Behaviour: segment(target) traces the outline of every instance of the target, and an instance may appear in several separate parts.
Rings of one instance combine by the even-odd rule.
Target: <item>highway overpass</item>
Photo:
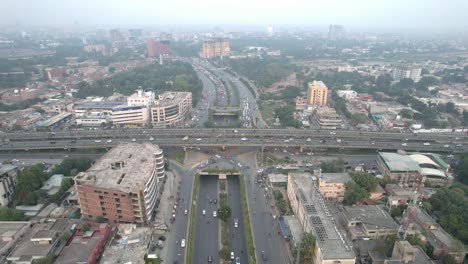
[[[107,135],[98,135],[91,137],[83,137],[82,135],[78,138],[66,136],[62,136],[53,138],[39,138],[33,137],[29,138],[16,138],[0,146],[0,151],[35,150],[45,150],[60,149],[64,150],[75,149],[110,148],[120,143],[131,142],[141,143],[148,142],[163,146],[200,147],[219,147],[242,146],[273,147],[299,147],[309,149],[325,149],[329,148],[344,149],[360,149],[391,150],[402,149],[412,151],[460,152],[468,151],[468,145],[466,140],[458,139],[433,139],[415,140],[410,138],[401,140],[392,138],[386,139],[376,137],[371,139],[363,136],[355,137],[326,137],[312,136],[308,137],[300,136],[289,136],[286,138],[282,135],[256,136],[244,134],[242,138],[240,132],[221,136],[218,131],[216,136],[210,136],[210,134],[200,135],[183,140],[182,136],[173,134],[169,135],[142,134],[120,135],[111,136]]]

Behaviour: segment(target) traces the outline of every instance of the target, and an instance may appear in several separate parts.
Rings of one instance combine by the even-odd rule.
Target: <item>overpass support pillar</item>
[[[223,145],[222,148],[223,151],[226,151],[226,146]]]
[[[302,153],[303,151],[303,147],[301,145],[299,148],[299,152]]]
[[[260,166],[263,166],[264,156],[264,148],[265,148],[263,144],[261,147],[260,159],[261,158],[260,162]]]

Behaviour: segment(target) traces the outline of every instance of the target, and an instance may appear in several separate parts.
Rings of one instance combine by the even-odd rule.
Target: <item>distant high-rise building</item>
[[[274,27],[271,25],[269,25],[267,29],[268,36],[271,37],[274,35]]]
[[[230,54],[230,48],[229,41],[226,37],[221,39],[212,40],[208,41],[204,41],[202,48],[201,57],[207,59],[211,58],[229,56]]]
[[[320,106],[325,106],[327,105],[328,93],[328,89],[324,83],[322,81],[318,81],[314,80],[314,81],[309,83],[308,86],[307,100],[307,104],[311,105]]]
[[[413,80],[414,82],[418,82],[421,78],[421,73],[422,69],[420,66],[408,64],[396,64],[393,69],[392,74],[392,76],[395,81],[399,81],[404,78],[409,78]]]
[[[345,31],[344,26],[340,25],[330,25],[329,28],[328,35],[328,39],[332,41],[337,40],[343,39],[345,36]]]
[[[142,36],[142,31],[144,30],[136,28],[135,29],[131,29],[127,30],[129,31],[130,38],[133,40],[137,40],[141,38]]]
[[[108,32],[110,33],[110,38],[112,42],[120,41],[124,41],[125,39],[125,37],[123,33],[118,29],[112,29]]]
[[[147,41],[147,46],[148,56],[151,57],[155,57],[161,55],[167,55],[171,54],[171,51],[169,47],[165,43],[158,41],[150,39],[148,40]]]

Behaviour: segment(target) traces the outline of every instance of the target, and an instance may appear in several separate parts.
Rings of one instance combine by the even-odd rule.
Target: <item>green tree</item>
[[[350,174],[351,178],[360,186],[369,192],[373,191],[377,185],[378,183],[376,177],[368,173],[362,172],[356,172]]]
[[[344,170],[344,161],[340,159],[336,159],[338,160],[324,161],[322,161],[320,165],[321,171],[325,173],[334,173],[343,172]]]
[[[230,261],[230,249],[226,247],[223,247],[220,251],[219,249],[219,254],[220,258],[226,261]]]
[[[231,217],[231,208],[228,206],[221,206],[217,211],[218,218],[219,218],[225,222]]]
[[[22,211],[6,207],[1,207],[0,210],[0,221],[22,221],[26,220],[26,218],[23,211],[22,213]]]
[[[369,198],[370,196],[369,192],[364,188],[360,186],[354,182],[348,182],[346,183],[345,184],[345,188],[344,203],[347,205],[351,205],[365,200]]]
[[[81,226],[81,232],[85,233],[89,231],[90,229],[90,225],[89,224],[85,224]]]
[[[307,263],[311,263],[314,253],[316,239],[315,238],[311,233],[305,232],[302,237],[301,241],[300,250],[301,261]]]
[[[455,104],[452,102],[447,102],[445,106],[445,110],[447,113],[451,113],[455,112]]]
[[[361,113],[355,113],[351,115],[351,120],[355,123],[362,124],[367,122],[367,116],[365,114]]]
[[[458,177],[458,180],[463,183],[466,184],[468,184],[468,152],[466,152],[462,154],[455,167],[455,173]]]
[[[403,109],[398,113],[404,118],[407,119],[413,119],[414,113],[414,112],[409,109],[405,109],[407,108]]]

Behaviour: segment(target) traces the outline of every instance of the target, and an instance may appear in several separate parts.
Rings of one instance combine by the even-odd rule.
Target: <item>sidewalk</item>
[[[161,222],[165,224],[168,228],[165,234],[166,238],[166,246],[161,250],[160,255],[163,260],[166,260],[168,255],[174,255],[167,251],[170,250],[174,247],[169,246],[175,243],[169,244],[174,240],[173,236],[174,232],[171,232],[172,225],[170,219],[172,216],[172,210],[176,201],[177,182],[180,176],[174,171],[167,171],[167,180],[165,184],[163,192],[161,196],[157,214],[156,213],[155,222]]]

